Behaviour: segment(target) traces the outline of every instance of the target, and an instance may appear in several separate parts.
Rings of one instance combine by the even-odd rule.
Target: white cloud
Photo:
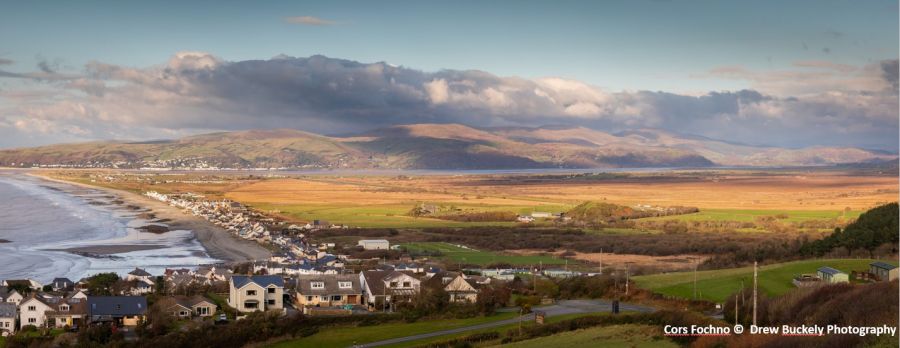
[[[319,26],[331,25],[336,24],[336,22],[312,16],[293,16],[291,17],[286,17],[285,21],[292,24]]]

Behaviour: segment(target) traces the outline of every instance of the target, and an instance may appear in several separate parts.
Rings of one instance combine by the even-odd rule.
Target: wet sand
[[[55,179],[32,173],[30,174],[45,180],[63,183],[102,191],[115,196],[126,205],[144,208],[158,220],[167,221],[170,230],[191,230],[211,257],[230,262],[238,262],[269,259],[271,252],[255,242],[241,239],[226,230],[203,219],[181,211],[180,209],[159,201],[131,192]],[[81,247],[65,251],[98,254],[112,254],[112,249],[123,248],[121,252],[127,252],[128,247],[141,248],[132,250],[147,250],[153,247],[148,245],[137,246],[133,245]]]

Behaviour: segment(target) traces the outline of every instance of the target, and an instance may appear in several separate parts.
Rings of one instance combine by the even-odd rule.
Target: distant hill
[[[178,139],[137,142],[118,141],[55,145],[20,149],[0,150],[0,166],[30,167],[35,166],[117,167],[122,168],[306,168],[479,169],[665,167],[746,166],[801,166],[842,164],[893,160],[897,155],[855,148],[820,147],[803,149],[788,149],[772,147],[757,147],[651,129],[642,129],[613,134],[581,127],[499,128],[478,129],[457,124],[416,124],[390,127],[349,136],[324,136],[292,129],[258,130],[205,134]]]

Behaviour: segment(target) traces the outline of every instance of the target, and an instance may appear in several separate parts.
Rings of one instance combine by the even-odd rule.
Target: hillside
[[[788,149],[740,145],[699,137],[645,129],[612,134],[581,127],[501,128],[477,129],[457,124],[416,124],[390,127],[349,136],[324,136],[292,129],[258,130],[205,134],[174,140],[135,142],[118,141],[55,145],[0,151],[0,166],[18,167],[53,166],[137,168],[286,168],[483,169],[572,168],[659,167],[752,166],[799,166],[840,164],[892,160],[896,155],[853,148],[826,148]]]

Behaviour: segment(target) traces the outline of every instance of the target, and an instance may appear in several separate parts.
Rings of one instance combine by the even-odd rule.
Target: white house
[[[283,310],[284,280],[279,276],[254,276],[234,275],[229,281],[229,295],[228,304],[234,308],[241,312],[251,312],[265,310]]]
[[[32,325],[36,327],[41,327],[45,326],[46,320],[46,312],[53,310],[50,306],[39,298],[31,295],[30,297],[22,301],[19,305],[20,320],[19,329],[25,326]]]
[[[11,303],[18,305],[24,298],[24,296],[14,289],[10,289],[4,286],[0,286],[0,302]]]
[[[0,303],[0,337],[10,336],[16,332],[16,326],[15,324],[17,316],[17,308],[15,304],[11,303]]]
[[[379,239],[377,240],[362,240],[358,241],[358,246],[359,246],[366,250],[387,250],[391,247],[388,241],[383,239]]]

